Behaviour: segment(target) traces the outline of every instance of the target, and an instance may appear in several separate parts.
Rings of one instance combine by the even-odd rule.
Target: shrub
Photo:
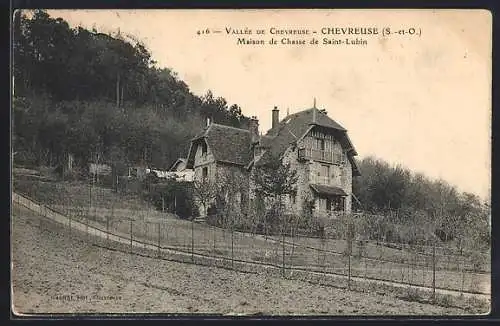
[[[147,196],[149,200],[156,208],[160,210],[164,208],[168,211],[176,214],[180,217],[184,219],[200,215],[194,201],[190,187],[190,184],[186,182],[180,182],[173,180],[169,180],[165,182],[152,184]]]
[[[17,166],[22,166],[26,168],[38,168],[39,162],[37,155],[33,150],[28,147],[30,146],[24,146],[24,144],[16,144],[12,143],[12,149],[15,154],[13,156],[13,164]]]
[[[134,178],[122,177],[118,177],[118,181],[117,188],[119,192],[126,193],[138,193],[141,191],[142,185],[140,181]]]

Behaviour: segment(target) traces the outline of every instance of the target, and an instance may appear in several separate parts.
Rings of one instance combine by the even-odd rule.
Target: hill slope
[[[14,209],[12,237],[13,241],[13,268],[12,272],[14,296],[13,300],[15,311],[24,313],[51,312],[143,312],[274,314],[331,314],[335,315],[358,314],[438,314],[464,314],[462,310],[400,300],[393,297],[344,291],[298,281],[247,274],[207,267],[185,264],[130,255],[92,246],[75,238],[71,239],[55,225],[45,224],[40,229],[39,219],[26,210],[16,205]]]

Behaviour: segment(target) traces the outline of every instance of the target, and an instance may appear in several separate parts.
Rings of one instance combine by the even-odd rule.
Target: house
[[[174,172],[181,172],[185,170],[186,170],[187,159],[185,158],[180,158],[176,160],[169,169],[169,171]]]
[[[145,171],[146,171],[146,175],[151,173],[155,175],[157,175],[155,176],[161,179],[164,179],[169,177],[169,171],[166,171],[155,169],[146,168]]]
[[[181,181],[192,182],[194,177],[194,173],[193,169],[188,169],[187,166],[187,159],[185,158],[178,158],[172,165],[169,170],[170,175],[175,177],[176,181]]]
[[[180,171],[175,171],[170,170],[166,171],[162,170],[139,167],[141,168],[132,168],[128,170],[133,172],[131,175],[129,171],[129,176],[137,176],[141,181],[149,174],[153,174],[160,179],[175,179],[176,181],[180,181],[193,182],[193,170],[182,168],[181,169],[180,164],[177,164],[178,168],[180,168]]]
[[[236,174],[248,187],[236,195],[239,201],[247,203],[256,197],[253,174],[257,167],[276,157],[282,157],[284,162],[297,172],[296,195],[290,196],[283,201],[290,212],[300,212],[308,202],[313,202],[314,215],[330,217],[340,212],[350,213],[352,200],[352,178],[361,175],[354,159],[357,153],[347,134],[347,130],[328,116],[324,110],[315,107],[288,115],[280,121],[277,106],[272,111],[272,128],[264,135],[260,135],[257,117],[251,117],[248,129],[242,129],[208,122],[204,130],[192,139],[185,168],[194,169],[194,180],[215,180],[220,172]]]
[[[183,171],[176,171],[168,172],[167,178],[176,179],[174,180],[181,182],[193,182],[194,176],[194,171],[192,170],[187,169]]]

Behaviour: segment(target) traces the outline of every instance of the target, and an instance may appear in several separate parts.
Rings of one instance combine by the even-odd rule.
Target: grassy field
[[[153,207],[147,202],[136,195],[130,194],[115,193],[111,189],[98,186],[91,186],[81,181],[54,181],[48,178],[42,178],[29,174],[15,174],[13,180],[13,186],[14,190],[26,195],[35,200],[49,205],[75,207],[86,209],[93,207],[124,209],[135,211],[146,210],[153,210]]]
[[[352,252],[353,257],[360,256],[373,259],[391,262],[398,262],[405,265],[411,264],[417,267],[431,268],[433,260],[432,248],[423,248],[420,246],[412,246],[406,245],[399,248],[393,244],[376,243],[375,241],[365,242],[362,246],[359,241],[353,241]],[[341,254],[345,252],[347,248],[347,241],[334,239],[324,239],[305,237],[299,237],[293,238],[285,236],[285,240],[288,244],[294,242],[299,245],[311,248],[316,248],[334,253]],[[463,269],[470,271],[474,270],[473,262],[469,256],[462,256],[450,254],[445,254],[441,252],[436,252],[436,268],[439,269],[459,271]],[[475,260],[481,263],[475,268],[482,272],[490,272],[491,268],[490,263],[490,257],[488,253],[476,253]],[[281,237],[272,237],[280,241]]]
[[[14,311],[18,313],[77,313],[86,312],[95,313],[104,312],[127,313],[199,313],[269,315],[461,315],[488,311],[470,305],[460,308],[450,306],[446,307],[401,299],[393,296],[373,293],[361,293],[317,285],[301,281],[238,272],[210,267],[180,263],[128,254],[91,245],[75,233],[70,238],[62,226],[46,222],[40,228],[40,218],[20,207],[14,207],[12,229],[12,278]]]
[[[283,247],[283,243],[275,240],[258,235],[243,234],[192,222],[176,219],[165,219],[161,222],[152,222],[140,219],[128,219],[93,216],[88,220],[84,215],[73,219],[85,222],[92,226],[127,239],[131,237],[135,240],[154,245],[218,257],[230,257],[236,260],[266,262],[282,267],[284,257],[286,266],[300,267],[319,272],[330,272],[348,276],[349,261],[351,276],[355,276],[407,283],[425,286],[432,286],[432,268],[415,266],[399,262],[386,262],[352,256],[351,258],[340,254],[332,254],[327,246],[342,246],[333,240],[324,242],[324,246],[321,251],[304,246],[287,244]],[[490,283],[489,274],[462,273],[453,270],[437,269],[435,275],[435,287],[460,291],[474,291],[487,292]],[[412,257],[408,255],[408,261],[412,262]]]
[[[84,221],[90,225],[124,237],[166,247],[219,257],[229,257],[238,260],[266,262],[282,266],[284,261],[285,266],[300,266],[310,270],[348,275],[350,266],[350,275],[427,286],[433,286],[432,256],[420,254],[416,251],[402,250],[367,242],[362,253],[363,257],[359,257],[360,249],[357,242],[354,243],[353,254],[350,258],[343,254],[347,245],[345,240],[285,237],[285,246],[280,242],[282,237],[271,237],[267,239],[263,236],[239,233],[174,218],[170,215],[153,210],[144,202],[137,198],[127,198],[100,187],[94,187],[92,201],[94,205],[89,211],[89,187],[80,183],[66,183],[44,182],[20,179],[17,183],[17,188],[31,193],[35,199],[56,208],[60,212],[80,221]],[[437,255],[436,260],[435,286],[441,288],[462,291],[470,291],[489,292],[490,277],[489,273],[473,273],[461,271],[467,264],[448,256]]]

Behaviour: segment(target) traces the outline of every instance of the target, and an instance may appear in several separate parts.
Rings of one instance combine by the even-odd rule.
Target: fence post
[[[88,241],[90,237],[89,232],[88,226],[89,226],[88,224],[90,216],[90,210],[89,212],[89,216],[88,214],[86,219],[85,217],[86,233],[87,241]]]
[[[106,239],[108,242],[109,244],[109,215],[106,215]]]
[[[160,247],[161,243],[161,224],[162,223],[158,222],[158,257],[162,256],[161,255],[161,245]]]
[[[213,248],[215,254],[216,246],[216,230],[215,223],[212,227],[213,233]]]
[[[351,254],[349,251],[348,260],[348,290],[351,290]]]
[[[465,261],[463,260],[461,260],[461,269],[462,273],[461,288],[461,295],[463,296],[464,291],[465,275]]]
[[[194,260],[194,218],[192,219],[191,228],[191,258],[193,262]]]
[[[347,237],[348,265],[348,290],[351,290],[351,256],[353,248],[353,242],[355,234],[354,231],[355,233],[354,225],[351,219],[349,219],[347,223]]]
[[[410,249],[412,248],[408,247],[409,251],[408,256],[406,261],[407,263],[408,277],[407,281],[410,288],[411,287],[412,273],[411,269],[412,267],[411,263],[412,257]]]
[[[268,239],[268,231],[267,222],[265,219],[264,221],[265,237],[266,242]]]
[[[323,279],[326,280],[326,276],[327,262],[328,244],[328,237],[327,239],[325,234],[325,242],[323,246],[322,246],[324,251],[323,252]]]
[[[130,252],[132,255],[132,251],[133,237],[133,221],[134,220],[130,219]]]
[[[234,268],[234,232],[233,225],[231,225],[231,266],[233,270]]]
[[[144,239],[143,237],[144,245],[144,249],[146,249],[148,237],[149,230],[149,226],[147,222],[147,220],[145,220],[144,225]]]
[[[317,251],[317,265],[320,266],[320,251],[317,247],[315,250]]]
[[[292,225],[291,232],[291,243],[292,247],[291,249],[289,262],[290,268],[293,268],[293,264],[295,249],[295,238],[297,235],[297,231]]]
[[[435,240],[433,242],[433,246],[432,265],[433,273],[432,278],[433,276],[432,282],[433,294],[433,298],[435,301],[436,283],[436,254],[435,249],[435,245],[436,247]]]
[[[71,240],[71,232],[72,234],[71,230],[72,226],[71,228],[71,216],[69,213],[67,216],[69,220],[69,236]]]
[[[168,226],[167,219],[164,220],[165,226],[164,230],[166,231],[165,234],[166,232],[165,237],[165,241],[168,245]],[[162,224],[163,224],[163,221],[158,222]]]
[[[422,268],[422,286],[425,286],[425,272],[427,265],[427,257],[423,256],[425,258],[423,258],[425,263],[422,265],[419,266]]]
[[[90,180],[89,193],[89,212],[87,220],[90,219],[90,216],[92,212],[91,210],[92,208],[92,192],[93,180],[93,176],[92,174],[92,179]],[[87,235],[88,233],[88,227],[87,229]]]
[[[283,277],[285,276],[285,227],[283,224],[282,229],[282,261]]]

